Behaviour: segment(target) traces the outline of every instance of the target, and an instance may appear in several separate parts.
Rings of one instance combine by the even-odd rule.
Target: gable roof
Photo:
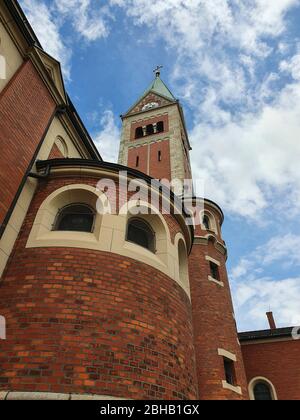
[[[140,100],[148,94],[148,93],[153,92],[168,99],[172,101],[176,101],[176,99],[164,82],[161,79],[159,75],[157,75],[148,88],[144,93],[140,99]]]
[[[45,69],[47,75],[46,82],[50,81],[49,85],[53,85],[60,94],[66,108],[67,113],[72,123],[88,151],[93,158],[97,160],[102,160],[101,156],[87,130],[79,116],[76,109],[72,103],[68,95],[65,90],[64,83],[61,70],[61,66],[59,62],[48,54],[43,48],[25,15],[18,1],[19,0],[3,0],[4,4],[13,18],[13,19],[26,42],[33,49],[30,57],[35,60],[37,56],[38,58],[36,62],[40,62]]]
[[[172,103],[177,103],[178,101],[174,96],[166,85],[161,79],[159,74],[157,72],[156,78],[152,81],[150,85],[139,98],[129,109],[124,115],[125,117],[150,93],[153,93],[171,102]]]

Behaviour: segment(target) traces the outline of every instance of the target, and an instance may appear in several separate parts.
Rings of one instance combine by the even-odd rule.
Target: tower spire
[[[159,67],[159,65],[152,71],[155,73],[157,79],[158,77],[159,79],[161,72],[160,70],[164,67],[161,65]]]

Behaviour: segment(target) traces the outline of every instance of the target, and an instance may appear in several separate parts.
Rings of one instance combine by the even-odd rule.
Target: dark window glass
[[[160,133],[164,131],[164,122],[160,121],[162,122],[158,122],[157,125],[157,132]]]
[[[206,214],[203,218],[203,223],[204,227],[208,230],[210,230],[210,221],[208,216]]]
[[[139,158],[137,155],[136,160],[136,167],[139,167]]]
[[[141,219],[131,219],[128,225],[127,240],[145,248],[155,253],[155,235],[153,231],[149,225]]]
[[[151,135],[154,134],[154,129],[153,124],[149,124],[151,125],[147,125],[146,129],[147,135]]]
[[[217,265],[214,263],[210,261],[210,267],[211,275],[214,279],[219,281],[220,279],[219,273],[219,269],[218,265]]]
[[[257,383],[254,388],[254,394],[255,400],[273,400],[271,390],[268,384],[261,382],[259,383]]]
[[[161,162],[162,160],[162,153],[160,150],[158,153],[158,161]]]
[[[69,231],[88,232],[92,232],[93,227],[94,223],[94,212],[87,206],[78,204],[76,205],[72,205],[68,206],[61,210],[58,215],[55,230],[60,231]]]
[[[228,359],[224,358],[224,365],[226,382],[229,384],[234,386],[235,384],[235,375],[234,362]]]
[[[136,130],[135,134],[135,138],[137,139],[143,137],[143,129],[142,127],[138,127]]]

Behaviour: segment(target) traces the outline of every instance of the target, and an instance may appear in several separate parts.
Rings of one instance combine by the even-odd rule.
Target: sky
[[[268,328],[265,312],[273,310],[278,327],[300,325],[300,45],[300,0],[40,0],[20,0],[21,4],[45,50],[61,62],[67,90],[105,160],[117,161],[121,124],[119,116],[127,111],[153,80],[153,69],[158,65],[163,65],[162,78],[184,107],[188,131],[193,149],[191,156],[194,179],[204,180],[206,197],[215,201],[222,207],[226,217],[223,228],[223,235],[229,250],[228,269],[239,331]]]

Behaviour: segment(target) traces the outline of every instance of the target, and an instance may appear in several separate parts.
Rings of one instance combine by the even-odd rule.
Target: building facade
[[[5,333],[0,338],[0,399],[93,399],[199,400],[300,399],[300,373],[297,361],[300,343],[294,329],[277,329],[273,321],[270,330],[238,334],[226,268],[227,248],[222,236],[223,212],[216,203],[194,196],[192,184],[184,185],[184,180],[191,180],[190,145],[182,107],[161,79],[158,68],[150,86],[122,118],[123,123],[118,164],[103,161],[65,90],[59,63],[44,51],[16,1],[3,0],[0,6],[0,56],[5,60],[5,77],[0,78],[0,289],[0,317]]]

